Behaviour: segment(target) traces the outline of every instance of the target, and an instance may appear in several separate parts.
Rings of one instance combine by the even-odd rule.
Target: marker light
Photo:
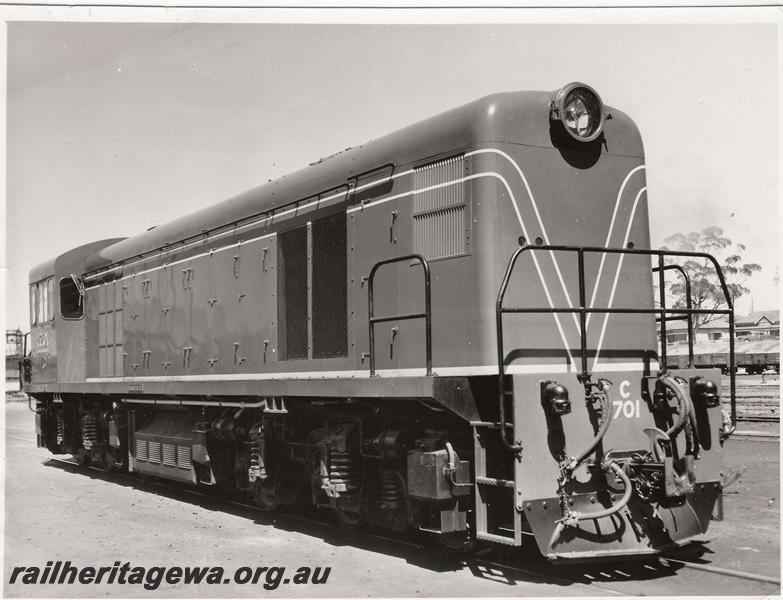
[[[597,138],[602,130],[604,119],[603,103],[597,93],[590,87],[581,83],[575,82],[569,84],[558,90],[550,106],[550,119],[560,121],[567,132],[575,139],[582,142],[588,142]]]
[[[715,382],[700,377],[693,382],[693,392],[694,400],[700,403],[706,408],[710,408],[718,406],[720,403],[720,395],[718,386]]]
[[[567,388],[553,381],[549,381],[543,386],[541,404],[545,411],[552,416],[561,416],[571,413],[571,404]]]

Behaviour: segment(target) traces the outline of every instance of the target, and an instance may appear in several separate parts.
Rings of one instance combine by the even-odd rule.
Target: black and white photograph
[[[11,598],[219,598],[780,596],[780,36],[783,13],[775,6],[614,7],[476,6],[138,6],[3,5],[5,169],[3,315],[6,337],[3,467],[3,596]]]

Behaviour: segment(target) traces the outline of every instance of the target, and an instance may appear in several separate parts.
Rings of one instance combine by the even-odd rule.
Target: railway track
[[[97,467],[83,467],[73,459],[62,458],[31,450],[13,448],[13,450],[38,457],[74,473],[87,473],[105,480],[129,483],[140,489],[147,489],[176,500],[229,511],[270,524],[295,525],[299,528],[319,530],[322,535],[346,536],[353,545],[373,551],[388,553],[390,548],[395,548],[397,553],[409,556],[424,552],[442,561],[442,565],[451,568],[467,568],[477,576],[503,582],[524,581],[583,587],[587,595],[627,595],[629,591],[615,588],[613,584],[649,579],[653,575],[672,575],[683,569],[698,571],[710,577],[724,577],[743,580],[780,589],[780,579],[756,573],[722,568],[706,563],[701,563],[673,554],[626,563],[612,563],[600,565],[572,565],[565,569],[551,564],[533,550],[520,557],[519,549],[514,556],[505,548],[488,548],[479,550],[472,556],[458,556],[443,549],[421,532],[412,532],[397,536],[365,531],[348,531],[332,521],[327,511],[309,515],[298,514],[295,508],[287,511],[270,513],[251,503],[190,487],[184,484],[157,479],[142,479],[128,473],[109,473]],[[8,435],[7,438],[30,443],[29,439]]]
[[[762,415],[737,415],[737,421],[744,422],[780,422],[780,418],[779,415],[770,416]]]

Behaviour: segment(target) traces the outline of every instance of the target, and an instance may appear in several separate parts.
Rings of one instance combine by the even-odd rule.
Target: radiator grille
[[[148,461],[148,450],[147,441],[138,439],[136,441],[136,460]]]
[[[182,469],[190,470],[192,468],[191,455],[191,448],[188,446],[181,445],[177,447],[177,466]]]
[[[188,470],[192,469],[191,447],[187,445],[181,445],[151,441],[136,438],[136,460],[151,463],[160,464],[170,467],[177,467],[181,469]]]
[[[346,214],[343,212],[313,221],[312,226],[312,354],[313,359],[343,357],[347,356],[348,347],[347,332],[347,263]]]
[[[149,441],[148,444],[149,449],[148,454],[148,461],[151,463],[161,464],[161,445],[159,442]]]
[[[308,317],[307,230],[306,225],[278,233],[278,343],[281,360],[308,359]]]
[[[177,465],[176,456],[176,446],[172,444],[163,443],[162,448],[163,459],[162,461],[163,465],[173,467]]]
[[[413,248],[415,253],[422,254],[426,259],[431,260],[463,255],[467,253],[466,207],[464,182],[450,183],[465,176],[464,156],[457,156],[420,167],[414,170],[413,231]]]

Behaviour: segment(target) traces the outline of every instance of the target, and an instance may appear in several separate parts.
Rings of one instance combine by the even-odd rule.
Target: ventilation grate
[[[308,301],[307,226],[301,226],[279,233],[277,237],[278,243],[278,342],[281,360],[308,359]]]
[[[427,259],[432,260],[463,255],[467,253],[467,240],[465,186],[464,182],[454,183],[465,176],[465,164],[463,156],[457,156],[420,167],[414,170],[413,231],[413,250]]]
[[[161,445],[159,442],[149,441],[148,444],[149,448],[148,455],[148,461],[151,463],[161,464]]]
[[[189,446],[181,445],[177,447],[177,466],[182,469],[190,470],[192,468],[191,453],[191,449]]]
[[[136,441],[136,460],[148,461],[148,448],[147,441],[138,439]]]
[[[341,212],[312,222],[312,358],[317,359],[343,357],[348,355],[347,322],[347,257],[346,214]]]
[[[177,465],[176,456],[176,446],[172,444],[163,443],[162,448],[163,457],[162,464],[165,466],[173,467]]]

